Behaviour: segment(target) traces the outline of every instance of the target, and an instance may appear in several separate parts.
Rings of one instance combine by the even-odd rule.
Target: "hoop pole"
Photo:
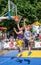
[[[10,0],[8,0],[8,17],[11,18],[10,9]]]
[[[10,0],[8,0],[8,9],[10,12]]]

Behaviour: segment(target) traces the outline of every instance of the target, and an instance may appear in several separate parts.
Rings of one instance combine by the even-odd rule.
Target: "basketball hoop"
[[[13,20],[14,19],[16,23],[20,22],[20,21],[22,17],[23,16],[13,16]]]

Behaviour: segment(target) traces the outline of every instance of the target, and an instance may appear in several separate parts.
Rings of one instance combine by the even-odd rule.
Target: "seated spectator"
[[[13,41],[14,39],[13,35],[11,33],[10,36],[9,40]]]

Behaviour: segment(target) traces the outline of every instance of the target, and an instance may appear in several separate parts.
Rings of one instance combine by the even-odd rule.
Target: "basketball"
[[[19,21],[18,17],[17,19],[16,17],[15,22],[18,23]]]

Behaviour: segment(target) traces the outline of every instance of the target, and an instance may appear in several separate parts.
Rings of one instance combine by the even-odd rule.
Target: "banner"
[[[35,41],[35,48],[41,48],[41,41]]]
[[[15,49],[16,47],[16,42],[8,42],[6,43],[5,41],[4,45],[4,49],[13,49],[11,48]]]

